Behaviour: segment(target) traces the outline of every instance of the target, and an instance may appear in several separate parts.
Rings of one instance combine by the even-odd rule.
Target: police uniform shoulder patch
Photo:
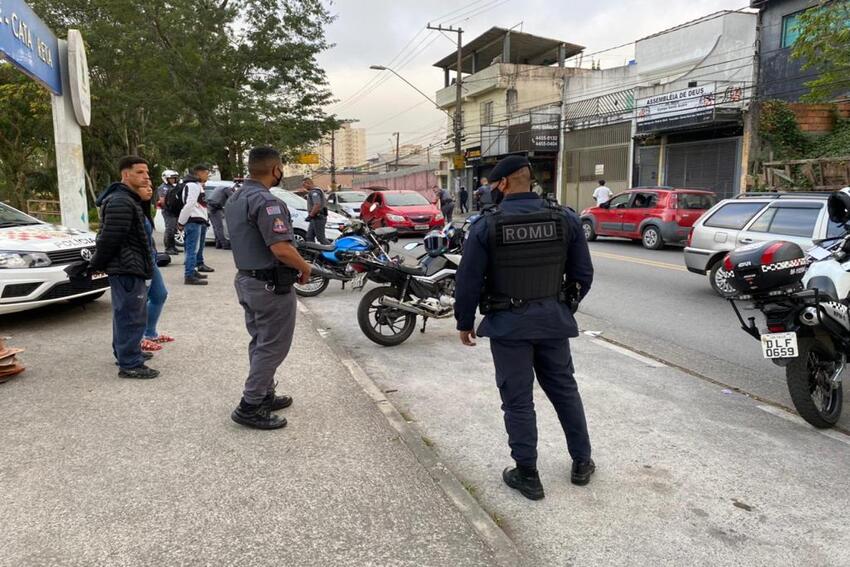
[[[270,215],[275,215],[280,214],[282,213],[281,208],[279,205],[274,205],[266,207],[266,213]]]
[[[557,225],[556,221],[544,221],[540,222],[517,224],[507,224],[502,226],[502,242],[505,244],[524,244],[528,243],[553,241],[558,239]]]
[[[280,218],[275,218],[273,224],[272,231],[279,234],[285,234],[289,231],[284,221]]]

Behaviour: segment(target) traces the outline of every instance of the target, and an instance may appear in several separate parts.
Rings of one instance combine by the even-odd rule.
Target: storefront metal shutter
[[[730,198],[738,192],[739,182],[739,137],[730,139],[705,141],[682,144],[672,144],[668,146],[666,160],[666,185],[689,188],[713,190],[720,198]]]

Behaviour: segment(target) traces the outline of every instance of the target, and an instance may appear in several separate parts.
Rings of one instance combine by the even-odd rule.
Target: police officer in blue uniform
[[[230,416],[234,421],[245,426],[260,429],[277,429],[286,426],[286,419],[270,413],[292,405],[292,397],[275,395],[275,372],[287,355],[292,344],[297,306],[296,294],[291,289],[293,282],[308,282],[312,268],[302,258],[293,244],[294,233],[289,212],[285,204],[270,193],[269,188],[279,185],[283,174],[283,166],[279,152],[271,147],[260,147],[250,150],[248,162],[249,178],[245,179],[240,189],[229,198],[225,207],[226,220],[230,231],[232,252],[238,272],[235,282],[238,299],[245,312],[246,327],[252,339],[249,346],[250,368],[240,403]]]
[[[531,191],[532,175],[530,162],[523,156],[509,156],[499,162],[490,174],[491,185],[506,195],[500,205],[487,209],[472,225],[457,275],[455,314],[462,344],[475,347],[475,311],[478,306],[484,317],[477,334],[489,338],[511,451],[516,466],[503,471],[503,481],[531,500],[543,499],[544,492],[537,469],[537,430],[532,391],[535,376],[554,407],[566,436],[567,446],[572,459],[571,482],[578,485],[586,485],[595,469],[583,406],[575,379],[568,338],[579,336],[573,312],[590,289],[594,270],[578,216]]]

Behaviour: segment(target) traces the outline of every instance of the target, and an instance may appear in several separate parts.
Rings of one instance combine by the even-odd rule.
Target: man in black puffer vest
[[[128,156],[120,160],[119,167],[122,182],[112,184],[98,198],[96,203],[101,209],[101,228],[98,234],[95,253],[91,260],[91,269],[108,273],[111,290],[113,311],[113,351],[119,365],[119,376],[123,378],[144,379],[156,378],[160,372],[145,366],[141,345],[146,323],[147,280],[152,279],[153,265],[152,253],[144,226],[144,214],[141,208],[142,196],[150,197],[148,163],[140,157]]]

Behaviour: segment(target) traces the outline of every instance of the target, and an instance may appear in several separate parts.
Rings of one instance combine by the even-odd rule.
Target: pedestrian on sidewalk
[[[532,175],[529,161],[523,156],[509,156],[498,163],[490,174],[494,187],[507,195],[500,207],[486,211],[473,223],[465,245],[463,261],[457,271],[455,316],[463,345],[475,346],[475,312],[477,306],[485,316],[477,335],[489,337],[511,451],[516,467],[503,470],[503,481],[531,500],[543,499],[544,491],[537,469],[537,431],[533,397],[534,374],[555,409],[564,432],[572,460],[571,482],[578,485],[586,485],[595,469],[582,401],[576,384],[568,339],[579,335],[571,307],[586,295],[592,283],[593,269],[589,252],[578,217],[552,201],[542,199],[532,191]],[[579,292],[575,297],[570,292],[576,285]]]
[[[142,207],[145,218],[145,229],[152,253],[153,265],[153,276],[147,287],[147,312],[146,325],[141,345],[143,352],[155,352],[163,349],[160,344],[175,341],[172,337],[157,331],[158,322],[168,295],[167,289],[157,261],[158,253],[153,235],[153,220],[151,214],[151,204],[150,200],[153,193],[152,185],[149,185],[149,192],[148,196],[143,195]]]
[[[308,177],[302,181],[302,186],[307,192],[307,203],[308,213],[307,220],[309,224],[306,239],[307,242],[315,242],[317,239],[320,244],[328,244],[329,242],[325,235],[325,229],[328,215],[327,202],[327,198],[323,190],[315,186],[312,179]]]
[[[459,193],[460,207],[460,213],[464,214],[469,212],[469,205],[468,201],[469,197],[469,192],[465,186],[461,186]]]
[[[158,188],[156,194],[156,206],[158,210],[157,214],[161,214],[163,217],[165,228],[163,244],[165,249],[165,253],[173,256],[179,254],[179,250],[177,249],[175,236],[177,231],[177,217],[168,210],[165,205],[166,196],[169,190],[177,186],[179,179],[179,175],[177,171],[171,170],[165,170],[162,175],[163,182]]]
[[[148,162],[138,156],[127,156],[118,163],[122,181],[110,185],[97,199],[96,205],[101,208],[101,227],[97,237],[95,252],[90,263],[90,268],[95,271],[105,271],[109,277],[113,314],[113,352],[119,365],[119,377],[134,379],[152,379],[158,376],[159,372],[146,366],[141,346],[146,323],[146,309],[147,297],[146,280],[152,278],[154,265],[153,255],[145,229],[145,217],[141,207],[143,197],[151,198]]]
[[[596,202],[596,205],[599,206],[607,202],[612,198],[613,192],[606,185],[606,180],[599,180],[598,184],[599,186],[593,192],[592,196]]]
[[[224,207],[227,201],[235,190],[235,185],[230,185],[222,187],[215,188],[207,198],[208,209],[210,222],[214,232],[216,249],[221,249],[230,250],[230,243],[226,233],[224,219]]]
[[[191,173],[184,178],[183,196],[182,200],[184,204],[178,219],[178,229],[184,230],[184,285],[207,285],[206,274],[216,271],[205,264],[204,253],[206,234],[209,225],[208,212],[203,185],[209,177],[209,167],[202,165],[197,165],[192,168]]]
[[[476,202],[478,210],[481,210],[488,206],[494,204],[493,202],[492,189],[487,178],[486,177],[481,179],[481,186],[475,190]]]
[[[291,288],[294,282],[308,283],[311,269],[293,244],[294,233],[289,212],[285,204],[270,193],[269,188],[279,186],[283,176],[283,166],[279,152],[271,147],[258,147],[250,151],[248,161],[249,176],[229,200],[225,208],[226,221],[230,229],[232,251],[238,272],[235,281],[237,296],[245,312],[246,327],[252,339],[249,345],[250,368],[240,403],[230,416],[236,423],[259,429],[277,429],[286,426],[286,419],[270,413],[292,405],[292,397],[275,395],[275,373],[289,352],[294,334],[297,299]]]
[[[443,188],[439,190],[439,206],[445,220],[446,225],[450,224],[453,218],[454,204],[454,200],[450,193],[447,189]]]

